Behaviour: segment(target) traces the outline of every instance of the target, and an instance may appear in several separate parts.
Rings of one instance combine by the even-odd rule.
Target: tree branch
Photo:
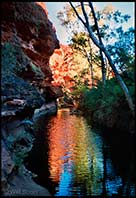
[[[82,11],[86,21],[86,25],[89,26],[89,23],[87,15],[84,7],[84,3],[82,1],[81,4]]]
[[[82,22],[85,27],[86,27],[86,23],[84,21],[80,16],[75,8],[71,2],[69,2],[75,13],[80,21]]]

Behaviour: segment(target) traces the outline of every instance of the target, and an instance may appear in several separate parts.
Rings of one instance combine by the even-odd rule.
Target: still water
[[[42,185],[48,188],[54,196],[97,196],[104,195],[102,196],[122,195],[126,193],[125,188],[124,182],[119,174],[118,175],[113,166],[112,161],[110,157],[109,147],[101,136],[99,130],[94,130],[88,125],[86,121],[82,116],[72,115],[70,114],[69,109],[62,109],[58,111],[57,115],[50,118],[46,123],[47,127],[44,130],[42,138],[37,141],[39,141],[38,145],[36,142],[35,150],[33,158],[37,159],[34,166],[38,168],[33,168],[33,171],[37,173],[39,178],[35,180]],[[134,195],[134,185],[129,186],[129,195]]]

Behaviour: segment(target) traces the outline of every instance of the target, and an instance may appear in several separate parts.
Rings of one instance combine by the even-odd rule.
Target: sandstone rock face
[[[48,18],[48,12],[44,2],[1,2],[1,42],[2,46],[1,50],[2,76],[1,84],[2,102],[2,177],[2,192],[4,196],[18,196],[23,195],[28,196],[35,195],[44,196],[49,195],[48,191],[33,182],[30,175],[25,175],[26,171],[21,171],[26,156],[31,149],[33,144],[34,132],[32,125],[32,118],[34,114],[34,110],[44,105],[46,112],[48,109],[48,115],[53,114],[57,111],[56,99],[62,94],[61,90],[58,88],[54,88],[51,83],[52,79],[52,73],[49,64],[49,60],[55,49],[59,48],[59,42],[56,36],[56,31],[53,25]],[[50,107],[49,103],[53,104]]]
[[[59,48],[59,42],[56,36],[55,29],[52,24],[48,19],[46,7],[45,7],[43,2],[13,2],[7,3],[9,2],[3,2],[1,6],[2,6],[2,20],[1,28],[2,26],[1,36],[2,44],[4,47],[7,42],[13,46],[9,46],[6,48],[11,48],[14,46],[17,52],[15,52],[16,56],[16,60],[13,62],[16,62],[16,67],[20,68],[18,72],[19,76],[24,79],[31,82],[38,87],[46,89],[46,84],[47,82],[51,90],[52,86],[50,83],[52,79],[52,75],[51,70],[49,66],[49,60],[54,51],[54,49]],[[43,81],[44,79],[44,83],[42,83]]]

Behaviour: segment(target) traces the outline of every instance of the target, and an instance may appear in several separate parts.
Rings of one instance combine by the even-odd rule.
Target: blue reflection
[[[72,188],[72,176],[73,178],[72,173],[72,162],[68,163],[65,163],[63,169],[63,171],[60,177],[59,187],[56,188],[57,192],[55,196],[71,196],[72,194],[71,190]]]

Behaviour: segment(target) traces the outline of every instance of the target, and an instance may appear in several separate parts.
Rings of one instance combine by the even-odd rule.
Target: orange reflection
[[[67,109],[62,110],[58,110],[57,116],[51,119],[51,125],[50,127],[50,122],[48,127],[49,129],[49,153],[49,160],[50,172],[50,176],[54,182],[59,182],[61,173],[63,172],[63,168],[65,163],[71,164],[72,159],[73,157],[73,153],[75,145],[75,141],[74,143],[75,138],[74,137],[76,133],[74,126],[74,124],[71,116],[71,119],[67,119],[67,114],[69,114],[69,110]]]
[[[76,181],[82,182],[86,177],[88,177],[90,170],[90,163],[89,156],[92,156],[94,167],[95,167],[96,160],[95,159],[96,157],[94,153],[94,144],[90,145],[89,140],[88,132],[85,124],[81,117],[79,119],[77,116],[73,115],[69,115],[69,110],[67,109],[59,110],[58,111],[57,116],[51,119],[48,128],[49,154],[48,152],[49,157],[50,175],[50,176],[54,182],[59,182],[61,174],[64,172],[64,165],[67,164],[67,169],[70,169],[67,171],[72,171],[70,166],[72,161],[74,162],[74,167],[75,177]]]

